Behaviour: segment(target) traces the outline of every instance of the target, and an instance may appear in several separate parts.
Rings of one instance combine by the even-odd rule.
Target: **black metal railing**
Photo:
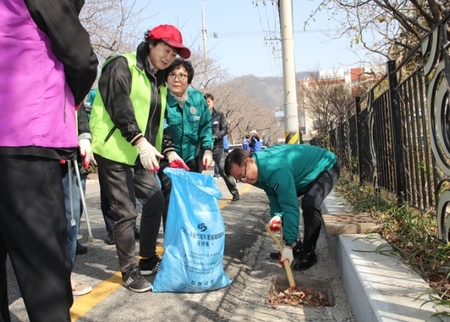
[[[387,62],[387,74],[372,87],[364,99],[357,97],[353,109],[354,113],[343,122],[337,125],[328,133],[327,138],[321,137],[312,138],[311,143],[329,148],[335,152],[342,166],[361,182],[371,183],[378,189],[383,189],[396,195],[399,204],[406,203],[418,209],[435,213],[438,221],[439,237],[445,241],[449,240],[450,217],[446,207],[450,204],[450,125],[449,87],[450,81],[450,56],[448,52],[449,44],[447,30],[450,18],[448,13],[437,26],[424,37],[416,48],[398,65],[393,61]]]

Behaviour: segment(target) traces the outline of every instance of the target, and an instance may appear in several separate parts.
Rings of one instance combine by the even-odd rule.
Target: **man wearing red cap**
[[[172,160],[178,158],[172,144],[168,144],[165,150],[161,152],[167,92],[164,70],[169,67],[178,55],[184,58],[190,58],[190,50],[183,45],[182,36],[179,30],[171,25],[160,25],[145,33],[145,39],[138,47],[136,52],[121,55],[109,58],[104,64],[98,86],[99,95],[94,100],[90,122],[92,141],[92,148],[98,165],[99,177],[105,190],[115,217],[114,237],[124,284],[137,293],[150,290],[151,284],[141,275],[150,275],[156,273],[161,259],[156,254],[156,243],[164,207],[164,198],[158,183],[155,173],[159,168],[159,159],[170,156]],[[139,268],[136,264],[134,230],[137,214],[135,206],[136,198],[143,204],[141,221],[140,252]]]

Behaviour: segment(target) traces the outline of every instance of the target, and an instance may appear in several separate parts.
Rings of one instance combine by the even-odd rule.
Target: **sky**
[[[250,74],[259,77],[277,77],[282,75],[281,42],[272,39],[279,37],[279,22],[276,4],[269,0],[137,0],[138,5],[140,1],[149,1],[149,5],[140,14],[146,19],[145,26],[140,26],[143,30],[165,23],[173,24],[180,29],[186,46],[204,55],[204,48],[202,10],[203,5],[205,24],[207,32],[206,45],[208,58],[218,62],[221,68],[236,77]],[[365,51],[360,50],[356,54],[350,47],[350,39],[345,36],[337,40],[331,40],[323,33],[329,30],[334,30],[338,28],[337,23],[329,20],[326,12],[321,12],[315,22],[311,22],[304,31],[304,22],[320,1],[314,0],[292,0],[293,8],[295,67],[297,72],[341,68],[346,70],[351,67],[361,67],[360,61],[365,58]]]

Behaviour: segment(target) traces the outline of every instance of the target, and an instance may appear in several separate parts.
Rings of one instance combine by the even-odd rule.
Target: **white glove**
[[[202,163],[205,170],[211,165],[213,160],[212,157],[212,151],[210,150],[205,150],[204,153]]]
[[[155,172],[159,169],[159,164],[157,158],[163,159],[163,155],[159,153],[155,147],[154,147],[144,138],[141,142],[136,145],[138,147],[140,160],[142,164],[145,169],[150,171]]]
[[[182,161],[181,157],[175,152],[170,152],[170,153],[167,157],[167,158],[169,162],[170,163],[177,160],[181,160]]]
[[[176,152],[171,152],[167,157],[169,162],[169,166],[173,168],[180,168],[184,169],[188,171],[190,170],[189,168],[182,159]]]
[[[270,230],[273,231],[279,231],[281,227],[282,222],[281,221],[281,217],[278,215],[276,215],[272,217],[269,222]]]
[[[93,152],[91,150],[90,159],[90,164],[96,167],[98,167],[98,165],[95,159]]]
[[[80,139],[79,142],[80,155],[83,157],[83,168],[87,169],[89,165],[92,153],[91,150],[91,144],[89,139]]]
[[[280,261],[283,266],[285,260],[288,260],[289,262],[289,264],[290,266],[294,259],[293,254],[293,249],[289,247],[284,247],[282,252],[281,255]]]

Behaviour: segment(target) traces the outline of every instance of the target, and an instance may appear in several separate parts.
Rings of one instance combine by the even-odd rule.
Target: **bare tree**
[[[253,130],[257,130],[261,139],[265,138],[265,141],[276,142],[279,137],[283,137],[284,126],[280,125],[278,120],[275,116],[273,108],[264,105],[257,99],[245,93],[245,90],[248,85],[245,78],[239,78],[222,83],[210,88],[210,92],[214,95],[216,108],[224,113],[229,124],[229,141],[234,144],[241,143],[246,134]]]
[[[326,136],[330,129],[338,122],[343,122],[347,116],[349,106],[353,101],[350,85],[346,84],[344,79],[335,75],[325,78],[321,77],[318,71],[310,73],[307,81],[300,82],[298,89],[299,91],[298,96],[302,98],[302,104],[307,116],[312,120],[314,134],[321,136]]]
[[[132,1],[118,0],[91,0],[87,1],[81,12],[80,18],[83,24],[90,35],[92,44],[100,61],[104,61],[108,57],[115,54],[128,52],[136,50],[137,44],[144,39],[145,29],[137,32],[136,27],[152,17],[142,18],[141,11],[148,6],[149,2],[143,7],[137,7],[137,0]]]
[[[340,23],[341,29],[333,35],[328,36],[339,38],[348,35],[353,45],[360,45],[369,51],[380,54],[390,60],[400,59],[418,44],[419,40],[437,24],[450,10],[450,0],[425,0],[421,1],[413,0],[328,0],[322,0],[311,14],[309,19],[305,23],[305,28],[319,11],[327,11],[331,18]]]

